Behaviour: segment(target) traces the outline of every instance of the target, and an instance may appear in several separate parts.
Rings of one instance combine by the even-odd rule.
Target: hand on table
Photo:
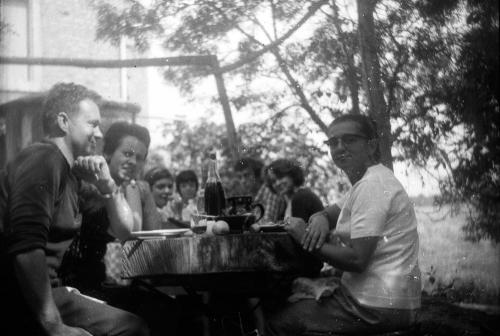
[[[302,239],[304,236],[306,232],[307,228],[307,224],[305,223],[303,219],[296,217],[289,217],[284,220],[284,228],[293,239],[299,243],[301,243]]]
[[[325,213],[320,212],[313,215],[309,220],[309,225],[301,241],[301,243],[304,249],[310,252],[314,249],[319,249],[324,244],[327,239],[328,235],[330,231],[328,219],[324,214]]]

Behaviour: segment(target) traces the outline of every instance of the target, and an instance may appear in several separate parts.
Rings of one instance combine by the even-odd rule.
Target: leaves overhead
[[[498,1],[490,0],[396,1],[382,0],[377,2],[375,22],[385,99],[391,120],[395,159],[409,161],[428,170],[441,180],[441,202],[458,202],[470,205],[470,221],[467,231],[471,237],[491,237],[500,241],[498,209],[500,165],[499,161],[498,50]],[[286,117],[277,119],[272,116],[308,116],[300,122],[314,131],[323,130],[333,117],[346,112],[366,113],[366,93],[362,90],[357,24],[337,1],[330,1],[307,20],[309,35],[300,29],[289,38],[276,44],[260,57],[249,59],[241,67],[232,69],[225,78],[232,105],[239,114],[250,110],[254,115],[268,114],[268,120],[286,121]],[[122,35],[132,38],[139,49],[147,47],[150,34],[162,38],[163,45],[171,52],[179,54],[216,54],[223,66],[243,60],[275,42],[292,29],[316,2],[287,0],[249,1],[212,0],[182,1],[155,1],[149,9],[134,1],[128,1],[124,9],[101,4],[97,6],[101,20],[97,37],[117,42]],[[253,145],[247,146],[266,159],[274,150],[281,154],[281,149],[272,142],[283,134],[304,134],[294,139],[289,155],[304,155],[309,150],[318,158],[325,159],[327,154],[308,147],[307,138],[302,129],[271,127],[268,131],[257,124],[250,124],[239,129],[241,140]],[[209,73],[207,68],[167,69],[165,78],[177,84],[186,92],[194,93],[196,84]],[[246,139],[244,134],[250,134],[258,140]],[[334,175],[324,175],[325,182]]]

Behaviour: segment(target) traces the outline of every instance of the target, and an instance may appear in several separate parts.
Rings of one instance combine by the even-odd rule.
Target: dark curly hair
[[[153,167],[146,172],[144,176],[144,179],[148,182],[151,187],[153,186],[155,182],[163,178],[169,179],[173,180],[173,176],[167,168],[160,166],[155,166],[157,167]]]
[[[48,135],[53,135],[56,130],[57,122],[57,117],[60,112],[65,112],[70,116],[79,111],[79,103],[84,100],[90,100],[99,105],[101,104],[102,98],[95,92],[81,85],[70,83],[57,83],[48,92],[43,104],[42,111],[42,120],[44,133]]]
[[[192,182],[194,182],[196,191],[198,191],[198,179],[196,173],[192,170],[184,170],[179,173],[176,177],[175,182],[176,186],[176,190],[180,193],[179,187],[181,183]]]
[[[287,159],[279,159],[274,161],[266,168],[266,172],[269,171],[275,174],[278,179],[288,176],[292,179],[293,182],[296,187],[303,185],[305,181],[304,173],[302,169],[298,163],[294,161]],[[268,181],[268,186],[272,187]]]
[[[135,124],[120,121],[112,124],[104,136],[103,153],[107,155],[112,155],[118,146],[119,146],[122,139],[127,136],[131,136],[135,137],[145,145],[148,150],[150,143],[150,135],[148,129],[142,126]]]
[[[373,159],[377,162],[379,161],[381,156],[380,149],[378,143],[378,139],[379,139],[378,135],[376,122],[370,117],[365,115],[357,114],[345,114],[340,116],[333,120],[333,122],[329,125],[329,129],[334,125],[338,124],[342,122],[351,121],[357,123],[360,127],[360,129],[364,136],[369,140],[373,140],[377,141],[377,146],[374,155]]]
[[[233,168],[235,172],[246,170],[246,169],[250,169],[253,173],[256,179],[261,179],[262,174],[262,170],[264,166],[263,162],[259,160],[249,157],[243,157],[236,162]]]

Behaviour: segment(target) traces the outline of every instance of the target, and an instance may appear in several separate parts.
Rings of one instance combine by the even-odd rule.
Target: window
[[[33,40],[32,19],[30,7],[32,8],[30,0],[0,0],[0,22],[2,22],[2,27],[0,39],[0,56],[20,57],[33,56]],[[0,65],[0,90],[20,90],[25,91],[33,81],[33,67],[24,65]]]

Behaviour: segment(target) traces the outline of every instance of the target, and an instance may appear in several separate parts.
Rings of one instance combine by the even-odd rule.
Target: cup
[[[192,214],[191,217],[191,230],[196,234],[202,234],[206,232],[207,232],[207,227],[208,225],[216,220],[216,216],[212,216],[201,214]]]

